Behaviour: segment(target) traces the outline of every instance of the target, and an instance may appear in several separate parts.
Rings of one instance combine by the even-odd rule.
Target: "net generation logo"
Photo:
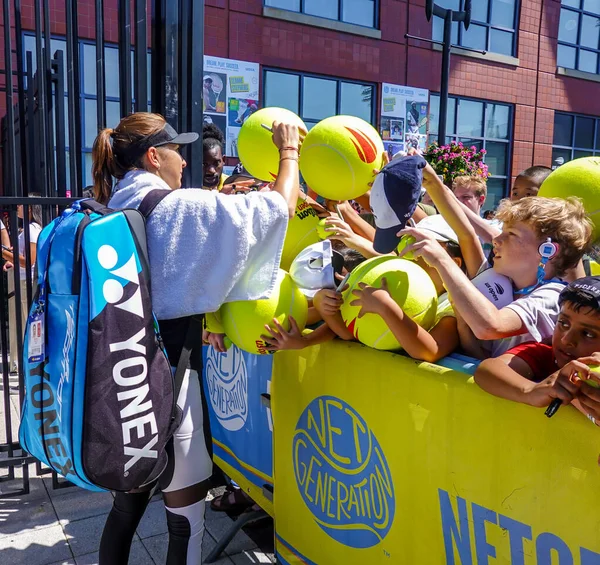
[[[365,421],[351,406],[342,400],[331,396],[324,396],[313,399],[303,412],[297,424],[293,440],[293,462],[297,486],[304,501],[317,523],[330,537],[346,546],[357,548],[369,548],[381,542],[389,532],[394,519],[395,499],[390,469],[380,445]]]

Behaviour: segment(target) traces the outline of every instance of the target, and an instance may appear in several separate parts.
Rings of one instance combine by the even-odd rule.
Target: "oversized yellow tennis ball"
[[[246,119],[240,130],[237,143],[239,158],[248,172],[256,178],[265,181],[273,181],[278,174],[280,157],[279,151],[273,142],[272,133],[263,127],[263,123],[271,128],[274,121],[293,124],[306,129],[304,122],[294,113],[282,108],[270,107],[259,110]]]
[[[373,169],[382,169],[384,148],[379,134],[370,124],[359,118],[351,116],[334,116],[323,120],[311,129],[303,142],[300,154],[300,170],[308,186],[324,198],[335,200],[349,200],[365,194],[374,178]]]
[[[561,197],[574,196],[581,199],[587,213],[594,225],[594,232],[593,241],[600,239],[600,157],[586,157],[573,160],[557,168],[545,179],[540,188],[537,196],[550,197]]]
[[[322,240],[328,239],[329,235],[330,235],[334,232],[329,232],[325,230],[328,220],[328,218],[322,218],[318,223],[316,228],[318,237]]]
[[[318,233],[319,218],[314,208],[304,201],[299,199],[297,203],[295,215],[289,222],[284,242],[280,264],[281,268],[288,271],[293,261],[301,251],[310,245],[316,243],[320,240]]]
[[[269,354],[266,350],[267,345],[260,336],[267,334],[265,323],[270,325],[275,317],[286,330],[290,330],[289,315],[293,316],[302,331],[306,324],[308,308],[307,300],[292,280],[289,274],[282,270],[279,270],[276,286],[270,298],[256,301],[239,301],[224,304],[221,308],[221,319],[227,335],[235,345],[241,349],[254,354]]]
[[[372,313],[365,314],[362,318],[358,318],[360,308],[349,304],[356,298],[351,292],[362,282],[380,289],[382,278],[386,278],[391,296],[402,308],[407,315],[428,331],[435,320],[437,308],[437,295],[435,287],[428,274],[417,264],[403,259],[388,257],[373,258],[359,265],[352,273],[348,281],[349,288],[343,293],[344,302],[341,308],[341,314],[347,326],[356,338],[365,345],[381,350],[396,350],[402,347],[380,316]]]
[[[401,239],[398,245],[397,250],[400,254],[406,247],[415,243],[416,239],[412,236],[405,235]],[[410,251],[401,257],[407,260],[413,261],[415,260],[414,253]]]

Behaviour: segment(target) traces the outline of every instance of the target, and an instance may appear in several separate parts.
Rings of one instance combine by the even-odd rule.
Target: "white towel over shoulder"
[[[147,227],[148,248],[150,261],[153,307],[158,319],[170,319],[196,314],[214,312],[225,302],[266,298],[271,294],[276,280],[288,219],[288,210],[284,198],[276,192],[254,193],[247,195],[222,195],[217,192],[198,189],[181,189],[175,191],[163,200],[151,214]],[[157,175],[144,171],[131,171],[117,184],[109,204],[111,208],[137,208],[149,190],[170,188]]]

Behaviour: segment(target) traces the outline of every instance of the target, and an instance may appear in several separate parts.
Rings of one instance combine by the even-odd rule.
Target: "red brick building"
[[[532,164],[555,166],[576,156],[600,153],[600,108],[600,0],[478,0],[473,3],[472,23],[468,31],[454,29],[454,43],[487,52],[482,54],[457,49],[452,57],[448,135],[488,149],[488,163],[494,176],[490,182],[490,203],[506,194],[511,178]],[[436,138],[441,68],[440,46],[408,38],[404,35],[441,39],[441,21],[426,22],[424,0],[205,0],[205,55],[257,62],[261,65],[261,103],[286,105],[310,122],[340,111],[362,113],[376,125],[379,119],[382,82],[424,88],[430,90],[430,132]],[[79,32],[86,52],[85,40],[94,36],[94,9],[92,0],[79,0]],[[117,40],[117,0],[105,0],[106,41]],[[65,16],[62,2],[51,0],[52,33],[58,40],[65,32]],[[33,0],[23,0],[23,29],[33,29]],[[83,117],[85,147],[90,149],[96,125]],[[89,86],[82,89],[84,101],[92,116],[94,79],[89,78]],[[440,5],[458,9],[464,0],[437,0]],[[82,80],[86,85],[86,53],[81,52]],[[117,98],[108,116],[118,119]],[[371,92],[365,101],[364,88]],[[0,45],[0,61],[5,57]]]

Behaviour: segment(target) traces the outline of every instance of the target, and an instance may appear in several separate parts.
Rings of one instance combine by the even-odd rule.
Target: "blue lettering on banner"
[[[489,558],[496,559],[497,549],[487,539],[486,527],[498,526],[507,533],[510,546],[510,565],[525,565],[524,540],[533,541],[533,532],[531,526],[495,512],[475,503],[471,503],[472,520],[469,520],[468,505],[467,500],[456,496],[456,512],[448,492],[438,488],[443,535],[447,565],[474,565],[471,549],[471,533],[474,539],[477,565],[489,565]],[[574,565],[573,553],[567,544],[557,535],[544,531],[535,537],[535,556],[537,565]],[[580,565],[600,565],[600,554],[582,547],[580,547]],[[455,554],[458,555],[458,564],[455,559]]]
[[[329,396],[322,396],[314,399],[306,408],[299,419],[294,435],[292,450],[294,468],[297,485],[303,499],[318,525],[333,539],[349,547],[360,548],[372,547],[384,539],[392,526],[395,510],[395,500],[391,472],[381,446],[363,418],[349,405],[341,399]]]

